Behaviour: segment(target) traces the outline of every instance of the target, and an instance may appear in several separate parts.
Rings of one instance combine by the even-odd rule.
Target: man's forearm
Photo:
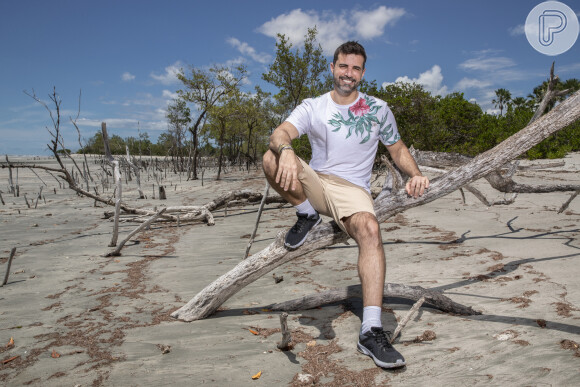
[[[289,145],[291,144],[291,140],[289,136],[285,133],[284,132],[278,133],[274,132],[270,137],[269,148],[273,153],[279,154],[280,152],[280,148],[285,145]]]
[[[291,133],[295,133],[295,138],[297,134],[296,129],[292,125],[287,122],[284,122],[274,131],[270,137],[269,145],[269,149],[274,153],[279,154],[284,146],[290,146],[292,139]]]
[[[407,147],[403,146],[397,151],[396,155],[392,155],[395,163],[404,173],[411,177],[418,176],[422,176],[422,175],[415,160],[410,153]]]

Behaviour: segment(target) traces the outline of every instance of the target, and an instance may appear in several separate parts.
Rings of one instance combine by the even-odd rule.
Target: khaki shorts
[[[342,230],[347,231],[342,220],[358,212],[368,212],[375,215],[374,208],[374,203],[371,196],[365,189],[334,175],[318,173],[311,168],[305,161],[299,158],[304,170],[298,174],[298,178],[310,203],[320,214],[332,217]]]

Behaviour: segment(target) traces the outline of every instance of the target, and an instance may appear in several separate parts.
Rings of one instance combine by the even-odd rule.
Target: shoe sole
[[[321,223],[322,219],[323,218],[319,217],[318,221],[313,225],[309,232],[305,235],[303,239],[296,244],[295,245],[291,245],[286,242],[283,244],[287,247],[293,249],[295,249],[299,247],[303,244],[307,237],[310,232],[315,227],[319,224]]]
[[[358,344],[357,342],[357,348],[359,352],[372,358],[376,365],[382,368],[385,368],[390,369],[404,367],[406,364],[404,360],[399,359],[394,363],[386,363],[376,358],[372,353],[372,352],[365,347],[359,342]]]

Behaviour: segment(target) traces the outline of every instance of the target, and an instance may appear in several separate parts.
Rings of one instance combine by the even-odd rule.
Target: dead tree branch
[[[553,133],[571,124],[580,118],[580,90],[547,113],[495,147],[479,155],[463,165],[433,180],[428,191],[422,197],[415,199],[407,196],[404,190],[393,191],[387,187],[375,200],[375,210],[379,222],[383,222],[392,215],[433,201],[454,191],[465,185],[482,177],[499,168],[546,138]],[[279,233],[274,242],[263,250],[251,256],[204,288],[184,306],[172,313],[173,317],[188,321],[204,318],[213,313],[219,306],[242,288],[279,266],[297,257],[327,246],[347,240],[347,235],[331,222],[317,226],[309,235],[304,245],[293,251],[287,250],[283,244],[283,232]]]

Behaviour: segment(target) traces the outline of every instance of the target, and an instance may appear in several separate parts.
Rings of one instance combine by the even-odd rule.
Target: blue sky
[[[66,147],[78,149],[77,135],[68,118],[77,116],[79,91],[82,93],[79,122],[82,138],[91,138],[105,120],[109,131],[122,137],[138,136],[138,131],[147,132],[154,141],[167,127],[165,109],[181,85],[174,75],[177,70],[190,66],[207,67],[213,64],[246,64],[250,74],[246,89],[250,92],[256,84],[272,91],[260,78],[275,55],[276,32],[285,33],[296,45],[300,45],[308,27],[317,26],[319,40],[329,59],[337,45],[346,40],[359,40],[365,47],[369,56],[365,78],[381,84],[401,80],[418,81],[436,95],[459,91],[488,111],[494,110],[491,101],[497,88],[506,88],[515,96],[525,96],[547,78],[552,61],[556,60],[556,72],[561,79],[580,78],[580,41],[564,54],[553,57],[538,53],[528,43],[523,28],[527,15],[540,1],[457,0],[377,1],[243,1],[223,0],[214,2],[175,0],[158,1],[134,0],[112,1],[51,1],[7,0],[0,3],[0,155],[49,155],[46,145],[51,139],[46,129],[52,124],[46,110],[22,92],[34,90],[45,102],[55,86],[62,101],[63,130]],[[578,0],[564,0],[566,4],[580,15]]]

